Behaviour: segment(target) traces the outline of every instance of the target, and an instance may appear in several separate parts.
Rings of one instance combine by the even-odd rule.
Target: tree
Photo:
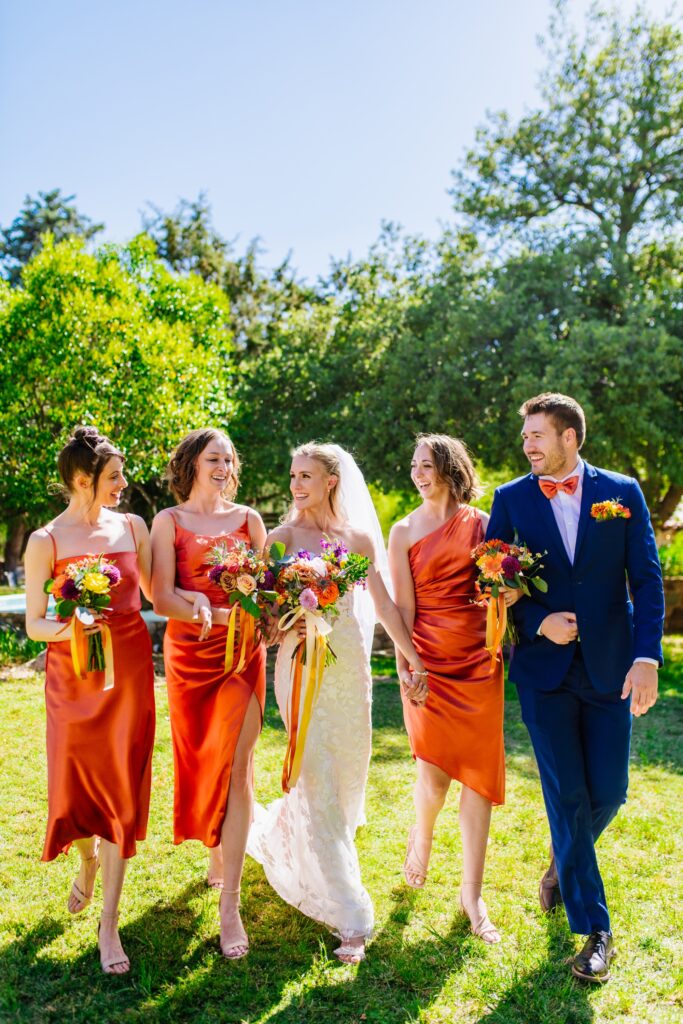
[[[251,240],[242,256],[235,256],[233,242],[222,237],[213,225],[211,207],[203,191],[195,201],[182,199],[171,214],[152,206],[150,215],[143,216],[143,229],[153,239],[159,256],[169,268],[183,274],[196,273],[205,281],[218,285],[226,294],[230,307],[230,323],[238,354],[256,352],[271,344],[292,311],[308,307],[318,299],[314,290],[299,282],[288,258],[270,272],[264,271],[259,265],[260,247],[258,239]]]
[[[76,239],[55,245],[50,237],[24,271],[22,290],[4,286],[0,292],[0,438],[4,470],[0,475],[0,506],[5,517],[31,529],[59,507],[49,491],[56,478],[55,458],[71,427],[79,422],[95,424],[122,448],[133,487],[152,515],[168,454],[183,433],[203,423],[225,425],[234,410],[230,394],[232,341],[227,325],[229,309],[223,292],[192,274],[183,278],[168,271],[154,256],[152,244],[142,236],[125,247],[108,246],[90,256]]]
[[[14,285],[19,284],[23,269],[42,246],[44,236],[49,233],[56,242],[69,237],[79,237],[86,241],[92,238],[102,230],[105,225],[93,223],[90,218],[80,213],[72,203],[76,196],[62,196],[59,188],[48,192],[38,192],[38,198],[26,197],[22,209],[9,228],[0,230],[0,267],[7,280]]]

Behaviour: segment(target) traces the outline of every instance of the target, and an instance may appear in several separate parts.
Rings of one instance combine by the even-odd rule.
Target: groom
[[[544,911],[564,903],[572,931],[589,937],[571,965],[574,976],[595,982],[607,981],[614,947],[604,889],[596,858],[595,842],[626,800],[631,716],[644,714],[656,702],[664,608],[662,580],[654,534],[641,489],[635,479],[593,467],[579,457],[585,434],[584,412],[575,400],[559,393],[544,393],[521,406],[523,447],[532,472],[496,489],[486,537],[512,542],[516,537],[534,552],[547,552],[540,575],[548,584],[547,594],[531,587],[532,597],[522,597],[512,611],[519,638],[512,655],[509,676],[518,688],[522,714],[536,754],[552,840],[551,863],[541,882],[540,897]]]

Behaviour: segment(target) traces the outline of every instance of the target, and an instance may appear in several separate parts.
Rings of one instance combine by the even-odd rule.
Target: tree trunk
[[[662,531],[665,523],[674,513],[683,495],[683,486],[679,486],[671,484],[665,494],[653,509],[652,512],[653,525],[656,531]]]
[[[26,514],[21,514],[10,517],[7,521],[7,536],[4,553],[4,558],[5,572],[15,572],[21,560],[23,549],[24,541],[28,526]]]

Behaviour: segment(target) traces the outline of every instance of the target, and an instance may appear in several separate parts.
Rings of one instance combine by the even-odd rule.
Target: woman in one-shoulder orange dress
[[[209,551],[220,543],[230,548],[240,543],[262,550],[267,534],[258,513],[232,502],[238,481],[239,461],[231,439],[217,430],[196,430],[181,441],[170,462],[168,476],[172,490],[182,503],[157,515],[152,530],[154,557],[153,587],[155,610],[170,617],[163,640],[175,766],[174,843],[197,838],[210,850],[208,884],[221,890],[221,951],[231,960],[248,953],[248,941],[239,916],[239,892],[247,838],[253,812],[253,751],[260,732],[265,701],[265,646],[257,637],[246,652],[246,662],[240,672],[226,671],[227,596],[219,585],[209,580]]]
[[[407,884],[419,889],[424,885],[436,819],[445,801],[452,779],[461,782],[460,821],[463,849],[463,875],[460,906],[469,915],[473,931],[487,943],[501,940],[489,918],[481,894],[492,806],[504,802],[505,774],[503,731],[503,660],[493,663],[485,647],[485,610],[475,602],[476,568],[470,553],[484,538],[486,515],[467,504],[477,492],[476,474],[463,443],[444,435],[418,436],[411,472],[424,503],[392,529],[389,550],[397,602],[412,633],[413,642],[426,667],[429,695],[424,706],[416,706],[404,697],[404,718],[418,772],[415,790],[416,824],[411,830],[404,869]],[[398,656],[399,673],[404,676],[407,668]]]
[[[149,593],[151,558],[148,532],[142,519],[113,512],[106,506],[116,505],[126,484],[121,454],[93,428],[77,428],[59,458],[60,475],[71,496],[68,509],[30,538],[26,554],[27,632],[32,638],[47,641],[46,680],[48,796],[48,823],[42,859],[48,862],[75,844],[82,864],[71,890],[67,907],[72,914],[81,912],[91,903],[98,866],[103,868],[103,909],[98,932],[102,966],[105,973],[122,974],[130,969],[118,935],[118,907],[127,860],[136,854],[136,841],[145,839],[150,797],[151,767],[155,725],[154,678],[150,637],[140,613],[140,585]],[[69,565],[92,553],[102,554],[120,571],[120,581],[111,588],[111,602],[104,618],[111,636],[115,685],[105,690],[105,672],[90,671],[78,676],[73,664],[70,641],[73,624],[47,618],[47,597],[42,590],[45,580],[63,574]],[[99,632],[98,622],[84,632]]]

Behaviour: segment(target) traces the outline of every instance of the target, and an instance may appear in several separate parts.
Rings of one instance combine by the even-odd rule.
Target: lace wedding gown
[[[373,911],[371,900],[362,883],[354,839],[357,826],[364,822],[364,796],[371,749],[371,681],[370,668],[358,619],[354,613],[354,595],[350,593],[342,598],[329,640],[338,662],[326,667],[319,698],[312,715],[299,778],[295,788],[265,808],[257,804],[246,851],[262,864],[270,884],[286,902],[323,924],[342,939],[372,935]],[[294,629],[286,635],[278,654],[275,671],[275,692],[281,716],[287,727],[288,700],[291,682],[292,653],[298,639]]]

